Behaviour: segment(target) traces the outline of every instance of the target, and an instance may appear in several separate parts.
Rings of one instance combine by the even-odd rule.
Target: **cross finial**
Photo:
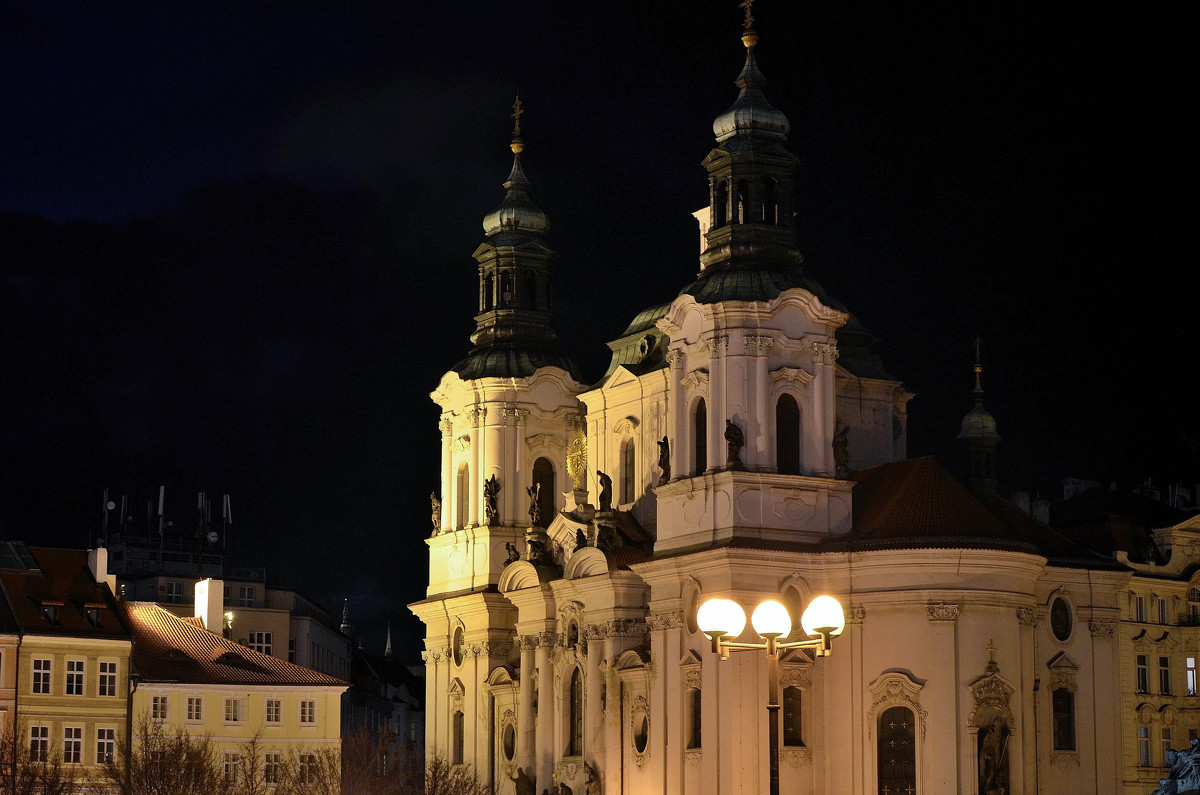
[[[751,30],[753,25],[754,19],[751,12],[752,4],[754,0],[742,0],[739,6],[744,9],[745,14],[744,21],[744,30]]]
[[[519,137],[521,132],[520,127],[520,117],[523,113],[522,104],[519,97],[519,93],[518,91],[513,107],[513,112],[511,116],[514,120],[514,137]]]

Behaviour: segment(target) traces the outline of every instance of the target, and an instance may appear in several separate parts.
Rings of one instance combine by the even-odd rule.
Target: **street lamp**
[[[768,660],[769,688],[768,696],[770,795],[779,795],[778,757],[779,753],[778,716],[781,701],[780,692],[779,656],[780,649],[811,648],[821,657],[830,656],[833,637],[841,634],[845,626],[844,610],[834,597],[823,595],[813,599],[801,617],[801,626],[809,639],[783,642],[778,640],[791,634],[792,620],[785,606],[776,600],[766,600],[756,607],[751,617],[752,627],[766,642],[738,642],[733,640],[742,634],[746,621],[745,612],[737,602],[722,598],[712,598],[705,601],[696,613],[699,629],[712,641],[712,649],[722,660],[727,659],[730,651],[758,649],[765,650]]]

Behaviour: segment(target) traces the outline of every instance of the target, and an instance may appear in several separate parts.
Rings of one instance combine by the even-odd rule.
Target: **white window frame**
[[[301,699],[299,703],[299,724],[302,726],[315,726],[317,721],[317,701],[314,699]]]
[[[241,759],[240,753],[227,751],[223,753],[223,768],[224,780],[228,783],[236,783],[239,778],[239,771]]]
[[[266,631],[256,631],[249,633],[248,644],[249,648],[264,654],[271,655],[273,646],[273,637],[272,632]]]
[[[85,660],[70,659],[66,661],[65,692],[66,695],[75,695],[80,696],[85,695],[85,682],[86,664]]]
[[[236,698],[226,698],[224,701],[224,722],[228,724],[231,723],[240,723],[244,721],[245,717],[243,703],[242,699]]]
[[[50,694],[52,690],[53,660],[46,658],[35,658],[32,662],[32,693],[37,694]]]
[[[117,682],[118,663],[111,661],[101,661],[98,665],[98,685],[97,692],[98,696],[116,697],[118,693]]]
[[[190,723],[197,723],[204,721],[204,698],[201,696],[188,696],[187,701],[186,720]]]
[[[30,734],[29,757],[31,761],[40,762],[49,761],[49,756],[50,744],[49,735],[50,727],[43,725],[34,725],[30,727]]]
[[[151,719],[159,723],[166,722],[169,717],[169,699],[167,695],[153,695],[151,698]]]
[[[265,722],[269,724],[282,724],[282,699],[268,698],[265,701]]]
[[[114,728],[102,727],[96,728],[96,764],[102,764],[115,758],[115,743],[116,731]]]
[[[63,730],[63,747],[62,758],[64,763],[71,764],[81,764],[83,760],[83,728],[78,726],[65,726]]]

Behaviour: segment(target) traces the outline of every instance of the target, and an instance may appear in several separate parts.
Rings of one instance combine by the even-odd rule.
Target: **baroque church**
[[[504,199],[484,220],[484,242],[476,249],[479,289],[473,346],[431,392],[441,411],[440,493],[434,495],[427,596],[409,607],[426,624],[426,749],[456,764],[470,764],[494,793],[872,793],[913,795],[1119,792],[1122,778],[1118,627],[1130,570],[1115,559],[1089,551],[998,496],[995,482],[996,423],[983,407],[977,356],[975,404],[961,425],[971,469],[965,483],[931,458],[907,458],[906,406],[912,395],[885,367],[870,331],[805,271],[790,208],[798,159],[788,148],[789,121],[764,95],[752,19],[747,11],[738,95],[712,125],[716,144],[703,160],[709,183],[708,207],[696,214],[701,234],[699,271],[670,301],[645,308],[610,345],[612,361],[600,381],[588,384],[557,346],[550,305],[554,252],[547,243],[548,217],[534,204],[523,168],[519,101]],[[796,627],[769,656],[751,648],[721,655],[698,625],[698,607],[713,596],[733,600],[749,614],[764,599],[782,602]],[[832,595],[844,608],[845,626],[827,654],[787,644],[805,638],[798,616],[817,595]],[[759,642],[749,626],[739,640]]]

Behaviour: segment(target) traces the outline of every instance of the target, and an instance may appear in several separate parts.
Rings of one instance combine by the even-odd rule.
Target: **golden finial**
[[[744,29],[748,31],[752,30],[754,19],[751,12],[752,4],[754,0],[742,0],[739,6],[744,9],[745,14],[744,21]]]
[[[518,91],[513,107],[513,112],[510,117],[514,119],[514,129],[513,133],[515,138],[519,138],[521,133],[520,124],[520,117],[523,113],[522,104],[519,97],[519,93]]]

